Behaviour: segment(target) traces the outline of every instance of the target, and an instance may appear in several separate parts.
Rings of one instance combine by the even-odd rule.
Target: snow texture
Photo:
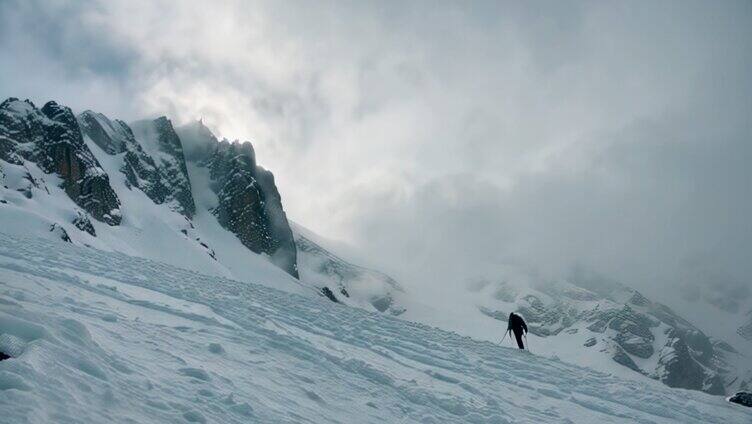
[[[700,392],[671,389],[657,382],[627,380],[384,315],[336,304],[322,298],[300,296],[261,285],[208,276],[153,261],[44,239],[18,237],[0,233],[0,346],[13,346],[12,358],[0,362],[0,421],[9,423],[196,422],[309,422],[538,423],[542,422],[751,423],[752,410]]]

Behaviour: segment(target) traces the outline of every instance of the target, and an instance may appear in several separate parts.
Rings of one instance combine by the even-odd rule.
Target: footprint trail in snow
[[[340,422],[505,423],[527,422],[752,423],[752,411],[699,392],[671,389],[659,383],[626,380],[422,325],[252,284],[203,275],[144,259],[36,239],[26,239],[0,234],[0,350],[12,357],[0,362],[0,423],[53,422],[194,422],[284,422],[307,423]]]

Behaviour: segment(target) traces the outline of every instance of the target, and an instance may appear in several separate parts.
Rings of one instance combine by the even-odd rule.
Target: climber
[[[517,342],[519,349],[525,349],[522,339],[523,335],[523,330],[526,337],[528,330],[526,323],[521,315],[512,312],[509,316],[508,324],[507,333],[510,333],[511,338],[511,332],[513,332]]]

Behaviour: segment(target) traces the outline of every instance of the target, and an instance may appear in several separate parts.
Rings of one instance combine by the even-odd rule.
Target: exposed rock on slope
[[[119,120],[112,121],[102,114],[86,110],[78,118],[85,134],[104,151],[111,155],[125,153],[121,170],[125,175],[128,186],[139,188],[156,204],[168,203],[173,209],[190,219],[195,213],[195,205],[183,155],[182,145],[169,120],[162,118],[140,121],[133,125],[139,137],[138,142],[133,130],[124,122]]]
[[[146,154],[139,154],[138,149],[133,149],[133,153],[128,163],[136,177],[140,178],[139,171],[147,178],[146,192],[157,203],[174,201],[174,208],[190,219],[195,213],[195,206],[181,141],[174,129],[170,120],[165,117],[161,117],[154,120],[143,120],[130,124],[134,134],[142,144],[142,149]],[[150,172],[149,165],[153,165],[159,172]],[[130,183],[135,183],[138,179],[132,178]]]
[[[254,152],[250,143],[242,143],[222,141],[218,144],[216,149],[207,163],[219,202],[213,212],[222,226],[236,234],[243,244],[256,253],[267,253],[273,262],[298,279],[297,260],[297,253],[291,230],[281,204],[281,198],[275,185],[272,173],[256,165]]]
[[[235,234],[244,245],[254,252],[267,254],[272,262],[296,278],[300,277],[297,268],[297,252],[293,235],[281,202],[281,197],[276,187],[272,173],[257,165],[253,146],[248,142],[229,142],[225,140],[218,142],[207,128],[199,122],[178,129],[188,146],[188,157],[199,165],[210,170],[211,188],[217,196],[217,203],[212,212],[222,226]]]
[[[10,98],[0,105],[0,159],[13,164],[22,164],[24,160],[34,162],[45,172],[57,174],[61,179],[61,186],[72,200],[95,218],[110,225],[118,225],[121,220],[119,199],[110,185],[108,177],[84,142],[77,122],[71,110],[54,102],[48,102],[40,111],[31,102]]]

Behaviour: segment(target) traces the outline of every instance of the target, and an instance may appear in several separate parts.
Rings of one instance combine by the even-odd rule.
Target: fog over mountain
[[[0,2],[0,98],[27,97],[40,105],[52,98],[80,112],[89,109],[130,120],[168,115],[179,125],[199,118],[220,137],[251,139],[262,165],[273,171],[289,217],[309,229],[357,247],[362,257],[416,291],[430,286],[438,299],[464,287],[469,276],[500,273],[503,265],[513,265],[542,280],[566,277],[576,267],[583,267],[628,284],[663,301],[703,299],[743,314],[752,302],[752,197],[750,192],[752,149],[752,5],[749,1],[632,3],[569,2],[438,4],[431,2],[286,3],[266,2],[59,2],[7,0]]]

